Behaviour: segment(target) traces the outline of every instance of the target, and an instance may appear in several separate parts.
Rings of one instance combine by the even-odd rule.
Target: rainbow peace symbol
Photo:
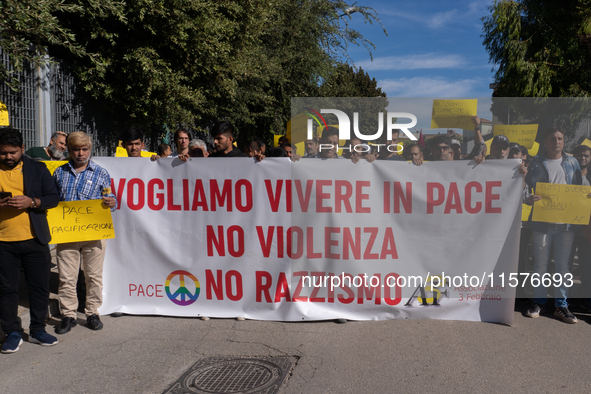
[[[189,272],[181,270],[177,270],[169,274],[165,283],[165,290],[168,297],[174,304],[181,306],[187,306],[195,302],[199,296],[200,292],[200,285],[197,278]],[[179,276],[180,285],[176,291],[172,293],[170,288],[171,280],[177,276]],[[193,294],[186,288],[185,284],[186,280],[185,277],[187,277],[194,282],[195,288],[195,293]]]

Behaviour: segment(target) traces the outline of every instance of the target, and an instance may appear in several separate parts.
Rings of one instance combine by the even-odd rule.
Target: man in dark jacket
[[[250,157],[233,146],[233,144],[235,137],[234,128],[231,122],[227,121],[222,121],[215,124],[211,131],[214,141],[215,152],[209,157]]]
[[[17,314],[19,274],[22,267],[29,292],[31,324],[30,322],[29,341],[49,347],[59,343],[57,339],[45,331],[45,320],[48,308],[49,294],[50,254],[47,244],[52,241],[46,217],[46,209],[56,207],[59,201],[59,196],[55,181],[44,164],[35,161],[23,155],[24,151],[23,138],[18,130],[10,128],[0,129],[0,300],[0,320],[2,329],[8,337],[1,349],[1,353],[13,353],[19,350],[23,331]]]

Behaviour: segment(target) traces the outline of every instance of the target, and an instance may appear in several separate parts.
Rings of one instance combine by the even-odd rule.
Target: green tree
[[[349,4],[344,1],[320,0],[280,0],[275,3],[275,15],[273,23],[269,24],[263,44],[272,62],[276,67],[267,84],[256,83],[266,100],[257,104],[247,100],[241,102],[249,116],[234,117],[245,141],[261,135],[270,141],[272,134],[283,134],[288,121],[291,117],[291,97],[315,97],[332,94],[320,87],[337,71],[339,63],[348,61],[347,51],[348,45],[363,45],[370,53],[375,46],[363,37],[361,33],[351,28],[348,23],[356,13],[367,22],[381,24],[376,13],[372,8]]]
[[[495,96],[514,97],[546,97],[589,96],[591,92],[591,0],[562,1],[558,0],[503,0],[495,2],[489,9],[492,15],[483,18],[484,25],[483,32],[484,44],[489,54],[491,62],[498,66],[495,77],[498,86],[495,92]]]
[[[350,44],[364,45],[370,51],[374,46],[348,24],[351,18],[358,15],[371,23],[380,23],[374,9],[349,4],[341,0],[130,0],[123,2],[112,0],[57,0],[17,1],[14,7],[4,0],[0,0],[3,23],[12,29],[2,34],[0,44],[16,66],[26,62],[43,62],[45,54],[67,61],[72,67],[81,87],[101,103],[122,126],[132,123],[158,130],[165,124],[172,128],[181,124],[204,130],[220,119],[228,119],[236,124],[242,139],[284,129],[290,114],[290,97],[317,95],[320,82],[327,77],[337,61],[347,59],[346,50]],[[7,71],[0,75],[6,82]],[[15,40],[20,46],[11,45]]]
[[[337,63],[330,72],[319,87],[317,96],[322,98],[314,101],[321,108],[337,108],[348,114],[350,120],[354,120],[354,113],[358,113],[359,129],[363,134],[373,134],[379,129],[378,113],[385,113],[388,105],[386,94],[377,85],[377,81],[360,68],[357,68],[346,63]],[[325,115],[328,121],[332,120],[336,122],[334,115]],[[311,105],[305,104],[297,105],[296,109]],[[356,98],[376,98],[370,100]]]
[[[580,122],[590,111],[588,100],[551,100],[546,97],[589,97],[591,93],[591,0],[575,0],[566,2],[557,0],[501,0],[489,7],[491,15],[484,18],[483,34],[484,44],[490,56],[490,61],[498,67],[495,74],[496,89],[493,94],[493,112],[503,123],[538,123],[542,129],[555,124],[564,128],[567,136],[572,137]],[[524,100],[517,97],[538,97],[534,100]],[[538,133],[537,141],[541,142],[542,133]]]
[[[386,97],[386,93],[381,90],[377,85],[377,81],[366,73],[363,69],[354,67],[346,63],[338,63],[333,69],[319,88],[319,95],[325,97]]]
[[[19,84],[18,74],[29,64],[36,66],[48,65],[52,59],[47,57],[48,47],[58,48],[76,58],[86,58],[95,70],[101,72],[107,66],[96,53],[90,51],[78,42],[74,32],[64,26],[63,19],[75,19],[79,18],[102,19],[108,17],[118,20],[125,19],[122,13],[123,2],[110,0],[90,0],[71,2],[60,0],[44,0],[34,1],[16,0],[12,1],[0,0],[0,46],[4,52],[8,54],[10,66],[0,63],[0,79],[14,90],[18,90]],[[105,36],[105,30],[100,27],[93,33],[98,36]]]

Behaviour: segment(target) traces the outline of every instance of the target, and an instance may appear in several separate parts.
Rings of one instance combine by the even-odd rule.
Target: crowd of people
[[[14,128],[2,128],[0,132],[0,262],[0,321],[7,338],[1,349],[1,353],[15,353],[22,343],[23,329],[17,316],[19,273],[23,269],[29,293],[31,321],[28,341],[46,346],[58,344],[58,339],[44,330],[49,296],[50,257],[48,244],[51,240],[45,211],[63,201],[100,199],[114,211],[118,203],[111,190],[111,179],[107,171],[91,161],[92,139],[85,132],[53,133],[49,146],[31,148],[25,152],[22,134]],[[494,136],[489,153],[480,131],[480,119],[475,116],[475,146],[468,155],[462,155],[457,141],[446,135],[438,135],[430,139],[425,148],[414,142],[403,146],[399,141],[399,131],[394,130],[390,138],[373,145],[354,138],[339,147],[339,130],[333,127],[327,127],[319,138],[305,141],[302,155],[298,154],[297,147],[285,137],[280,138],[278,146],[268,149],[264,140],[256,139],[245,144],[243,152],[235,146],[235,129],[229,121],[217,122],[210,132],[214,144],[193,138],[189,130],[181,128],[174,133],[173,146],[162,142],[150,160],[172,157],[184,161],[194,158],[223,157],[251,157],[258,161],[268,157],[289,157],[293,161],[304,159],[347,159],[353,162],[381,160],[409,161],[419,166],[428,161],[473,160],[477,165],[486,160],[522,159],[519,170],[523,175],[523,200],[530,205],[542,198],[534,193],[537,182],[577,185],[590,185],[591,147],[578,145],[570,155],[564,151],[564,131],[554,127],[544,131],[542,153],[532,158],[526,148],[510,141],[505,135]],[[58,297],[62,320],[54,331],[62,336],[77,325],[78,300],[76,290],[79,269],[83,268],[86,284],[86,327],[97,331],[103,327],[98,310],[102,303],[102,275],[106,244],[104,240],[60,244],[56,246],[59,281]],[[524,270],[525,253],[529,240],[533,240],[534,260],[533,273],[547,273],[553,248],[555,272],[563,276],[572,270],[573,250],[577,248],[580,265],[587,265],[591,256],[591,230],[568,224],[534,222],[530,219],[523,224],[520,255],[520,269]],[[131,127],[121,134],[121,145],[130,157],[141,157],[145,147],[144,134],[137,127]],[[567,286],[563,285],[555,288],[554,300],[555,304],[554,315],[568,323],[577,323],[577,318],[569,311]],[[526,314],[534,319],[545,312],[547,301],[546,288],[539,286],[534,289],[532,304]],[[64,160],[68,162],[57,168],[52,176],[45,165],[36,160]],[[591,313],[591,304],[586,300],[580,306]],[[590,276],[586,274],[580,279],[586,286]]]

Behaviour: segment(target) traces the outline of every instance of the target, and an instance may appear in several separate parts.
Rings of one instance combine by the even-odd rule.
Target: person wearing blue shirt
[[[93,330],[99,330],[104,326],[100,320],[98,310],[102,303],[102,282],[103,264],[106,248],[106,240],[98,240],[57,244],[56,250],[58,260],[59,282],[58,299],[63,320],[55,330],[56,334],[64,334],[70,331],[77,324],[76,317],[78,302],[76,291],[76,284],[81,263],[84,270],[86,285],[86,297],[85,314],[87,318],[87,327]],[[57,183],[61,201],[70,201],[102,199],[104,205],[110,207],[112,211],[116,209],[117,203],[115,196],[111,192],[111,178],[107,171],[90,160],[92,144],[90,136],[83,132],[73,132],[68,135],[67,143],[70,154],[70,161],[62,166],[57,168],[54,174]]]

